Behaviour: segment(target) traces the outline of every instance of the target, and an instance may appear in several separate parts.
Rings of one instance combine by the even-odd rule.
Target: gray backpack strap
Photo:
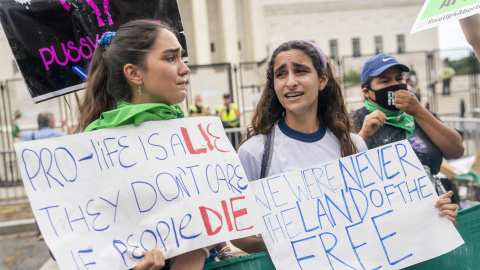
[[[273,126],[271,130],[271,131],[264,135],[263,134],[264,140],[264,152],[263,154],[261,167],[260,178],[261,179],[266,177],[270,169],[273,152],[274,140],[275,130],[275,126]]]

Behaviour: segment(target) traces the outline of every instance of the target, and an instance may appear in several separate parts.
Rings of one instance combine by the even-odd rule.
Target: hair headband
[[[105,47],[111,43],[111,39],[115,36],[116,32],[105,32],[102,36],[97,42],[100,45],[104,47]]]
[[[309,44],[312,48],[313,47],[319,56],[322,63],[321,63],[324,69],[327,69],[327,64],[326,59],[320,47],[317,45],[309,41],[297,39],[298,40],[292,40],[282,43],[282,45],[285,43],[292,41],[297,41]],[[281,46],[280,44],[279,48]]]

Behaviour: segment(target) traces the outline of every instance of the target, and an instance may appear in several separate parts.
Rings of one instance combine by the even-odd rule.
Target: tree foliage
[[[455,74],[458,75],[462,75],[475,74],[480,72],[480,64],[474,54],[471,56],[466,57],[456,60],[451,60],[445,59],[446,62],[455,70]]]
[[[350,70],[345,74],[344,79],[344,81],[347,87],[349,87],[361,84],[361,76],[360,72],[354,70]]]

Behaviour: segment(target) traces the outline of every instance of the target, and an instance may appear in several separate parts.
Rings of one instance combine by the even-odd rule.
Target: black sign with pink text
[[[104,32],[117,30],[123,24],[134,19],[153,19],[159,21],[167,21],[180,32],[180,41],[186,52],[186,42],[177,2],[176,0],[43,0],[27,0],[23,1],[7,0],[0,0],[0,19],[5,33],[15,58],[34,102],[36,103],[73,92],[84,88],[89,64],[98,39]],[[188,54],[184,53],[184,61],[188,61]]]

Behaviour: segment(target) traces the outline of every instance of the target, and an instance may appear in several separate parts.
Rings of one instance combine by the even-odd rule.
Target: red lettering
[[[222,207],[224,211],[225,218],[228,226],[229,231],[232,231],[233,229],[232,223],[230,217],[228,210],[228,208],[227,204],[225,200],[222,200],[221,203],[222,203]]]
[[[242,229],[238,229],[237,220],[237,218],[245,215],[248,214],[248,213],[245,207],[239,210],[235,211],[233,207],[233,201],[243,199],[241,200],[245,199],[245,196],[240,196],[242,197],[231,198],[230,200],[232,212],[234,218],[235,226],[237,231],[247,230],[253,228],[253,225],[247,228]]]
[[[207,233],[209,236],[217,234],[221,229],[223,225],[223,221],[221,215],[221,214],[214,210],[203,206],[199,207],[199,208]],[[207,210],[215,214],[220,221],[221,223],[219,227],[218,227],[213,231],[207,211]]]
[[[223,221],[222,216],[220,213],[213,209],[202,206],[199,208],[206,231],[209,236],[219,233],[223,226]],[[231,210],[235,224],[236,231],[240,231],[252,229],[253,225],[249,227],[241,229],[238,229],[237,218],[248,214],[247,209],[243,208],[238,210],[234,210],[233,202],[237,200],[244,200],[246,196],[239,196],[241,197],[230,198],[230,204]],[[221,202],[225,218],[229,232],[234,230],[228,208],[227,200],[222,200]],[[219,226],[213,230],[207,210],[212,213],[216,215],[216,216],[220,222]]]
[[[214,145],[216,149],[220,152],[229,152],[229,150],[226,151],[226,150],[219,149],[217,146],[217,140],[221,139],[219,138],[221,137],[218,137],[210,133],[209,129],[210,127],[213,123],[212,123],[208,125],[207,128],[207,133],[214,138],[215,138]]]
[[[190,153],[191,154],[195,154],[206,153],[207,151],[207,149],[206,148],[194,149],[192,144],[187,130],[186,129],[186,128],[181,127],[181,131],[186,144],[187,148]]]
[[[211,143],[209,138],[203,128],[201,124],[200,125],[199,123],[198,128],[200,131],[203,137],[207,143],[208,148],[211,150],[213,150],[213,145]]]

